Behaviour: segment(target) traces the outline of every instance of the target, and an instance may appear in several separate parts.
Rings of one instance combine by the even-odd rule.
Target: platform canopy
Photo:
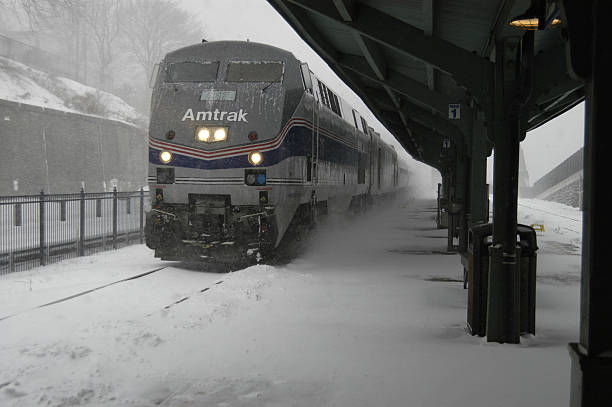
[[[495,43],[501,39],[521,38],[525,32],[509,26],[510,18],[524,13],[532,5],[529,0],[267,0],[296,31],[363,100],[376,116],[414,158],[439,168],[444,141],[470,132],[470,124],[481,111],[481,120],[487,121],[486,112],[492,110],[495,67]],[[525,129],[533,129],[573,107],[584,99],[583,83],[571,78],[567,73],[565,30],[560,26],[535,33],[535,54],[532,96],[523,116]],[[549,15],[557,10],[554,5],[546,8]]]

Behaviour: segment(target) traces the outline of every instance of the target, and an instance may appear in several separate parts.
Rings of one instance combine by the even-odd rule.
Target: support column
[[[489,250],[490,257],[488,293],[487,328],[487,341],[519,343],[520,339],[519,301],[520,283],[519,267],[520,263],[516,247],[516,236],[518,185],[518,145],[519,141],[518,122],[516,115],[511,115],[501,122],[504,128],[496,133],[493,190],[493,243]]]
[[[487,340],[503,343],[520,343],[520,252],[517,246],[517,210],[518,188],[519,146],[525,132],[521,125],[521,108],[529,97],[530,73],[533,51],[534,32],[527,32],[519,42],[513,37],[496,43],[495,103],[495,148],[493,198],[493,245],[489,248],[490,256],[487,316]]]
[[[467,205],[469,190],[468,186],[469,160],[464,151],[464,146],[457,150],[457,158],[455,164],[455,171],[456,175],[455,180],[455,196],[453,200],[453,210],[455,214],[456,222],[454,234],[458,237],[458,252],[465,252],[467,249],[467,230],[468,228],[466,215],[468,210]]]
[[[583,242],[581,293],[580,342],[568,344],[572,361],[570,406],[575,407],[608,406],[612,397],[612,312],[610,301],[612,294],[612,276],[609,238],[612,228],[612,218],[609,213],[612,206],[612,195],[609,190],[609,177],[612,167],[609,157],[612,145],[609,135],[610,122],[607,104],[612,87],[612,51],[608,41],[612,34],[612,27],[608,20],[612,12],[612,2],[605,0],[595,0],[592,8],[574,9],[577,15],[568,15],[571,45],[576,53],[572,58],[574,66],[570,67],[574,72],[578,71],[585,80],[586,106],[585,128]],[[576,58],[578,53],[590,48],[589,56]],[[590,24],[571,25],[581,17]],[[572,29],[579,30],[576,37],[572,38]],[[566,15],[570,5],[566,3]]]
[[[449,166],[445,166],[441,172],[442,174],[442,188],[444,192],[444,203],[443,207],[446,212],[447,238],[447,251],[453,251],[453,234],[455,218],[452,213],[452,198],[454,194],[453,179],[453,170]]]
[[[473,133],[471,145],[471,151],[469,185],[469,198],[470,226],[479,223],[487,222],[488,200],[488,190],[486,182],[487,164],[487,154],[488,150],[487,146],[486,129],[482,120],[474,120]]]

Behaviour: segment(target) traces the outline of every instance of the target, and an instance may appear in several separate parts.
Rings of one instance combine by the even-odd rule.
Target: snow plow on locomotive
[[[340,213],[362,208],[376,197],[392,193],[401,187],[401,176],[396,151],[384,143],[360,115],[313,75],[306,64],[300,63],[291,53],[271,46],[249,42],[220,41],[193,45],[169,53],[159,65],[152,96],[149,136],[149,180],[153,208],[147,215],[145,231],[147,244],[161,259],[229,263],[257,260],[273,255],[284,237],[299,238],[312,224],[321,212]]]

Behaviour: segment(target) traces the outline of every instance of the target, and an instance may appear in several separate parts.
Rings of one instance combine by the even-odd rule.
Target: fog
[[[519,199],[518,222],[542,227],[538,230],[537,318],[539,336],[525,335],[519,345],[498,345],[469,334],[465,326],[467,294],[460,257],[448,250],[448,231],[438,226],[435,198],[440,172],[411,158],[358,97],[264,0],[0,0],[0,136],[9,146],[0,152],[0,196],[5,202],[0,210],[0,322],[3,334],[0,338],[0,406],[56,405],[275,406],[469,405],[559,405],[569,398],[566,343],[578,340],[582,228],[581,210],[548,201]],[[185,186],[210,185],[227,194],[227,179],[179,177],[164,168],[149,178],[153,202],[146,195],[145,171],[155,156],[170,155],[163,163],[172,165],[170,152],[145,148],[154,67],[169,51],[203,41],[240,40],[265,43],[291,51],[336,93],[355,108],[408,165],[410,184],[396,200],[382,200],[380,164],[376,206],[360,214],[320,213],[316,226],[309,223],[318,213],[313,174],[272,181],[260,170],[228,179],[243,192],[243,179],[260,199],[230,208],[225,195],[196,196],[176,206],[168,197]],[[185,207],[198,216],[234,212],[233,218],[257,220],[253,233],[259,241],[239,248],[250,255],[268,230],[271,185],[299,185],[307,178],[311,189],[301,206],[314,209],[298,218],[295,251],[229,274],[214,274],[212,245],[240,246],[238,239],[212,241],[204,224],[194,237],[166,232],[184,218],[193,226]],[[583,146],[584,104],[529,133],[521,148],[530,185]],[[205,260],[195,266],[154,258],[153,247],[180,245],[184,238]],[[309,156],[304,171],[323,168]],[[263,175],[263,183],[248,184],[248,176]],[[302,225],[313,226],[307,240],[302,238]],[[229,215],[219,215],[219,229],[225,229]],[[492,183],[492,161],[489,157],[488,182]],[[243,155],[256,144],[230,154]],[[163,130],[170,141],[175,131]],[[228,141],[225,131],[217,141]]]
[[[9,54],[22,62],[37,66],[88,85],[117,95],[144,114],[148,114],[150,93],[148,85],[154,65],[167,52],[179,47],[200,42],[204,38],[208,40],[247,40],[265,43],[289,50],[299,59],[308,63],[312,71],[360,112],[383,138],[402,153],[400,145],[367,108],[358,96],[343,83],[317,54],[305,43],[265,0],[0,0],[0,56]],[[583,145],[584,107],[580,105],[569,112],[529,133],[522,146],[531,185]],[[416,162],[407,153],[399,154],[409,164],[421,190],[431,195],[440,179],[438,172]],[[489,158],[488,180],[492,181],[492,166]]]

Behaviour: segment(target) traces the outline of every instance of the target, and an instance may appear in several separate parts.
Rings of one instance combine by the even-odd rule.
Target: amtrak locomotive
[[[249,42],[218,41],[193,45],[168,53],[158,67],[152,97],[149,136],[149,179],[152,207],[146,218],[146,241],[157,257],[169,260],[207,259],[223,263],[273,254],[284,238],[300,238],[321,214],[359,210],[378,197],[395,192],[403,183],[396,152],[382,140],[356,111],[313,75],[306,64],[300,62],[291,53],[271,46]]]

